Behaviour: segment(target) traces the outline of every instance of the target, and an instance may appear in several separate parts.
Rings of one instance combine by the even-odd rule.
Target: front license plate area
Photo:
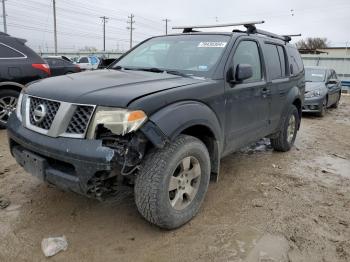
[[[44,180],[45,174],[46,160],[43,158],[26,150],[20,151],[17,149],[13,149],[13,153],[19,164],[23,167],[25,171],[35,176],[41,180]]]

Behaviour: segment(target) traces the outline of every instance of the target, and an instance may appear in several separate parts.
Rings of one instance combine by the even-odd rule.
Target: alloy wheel
[[[188,156],[183,159],[178,165],[170,179],[168,191],[169,191],[169,200],[172,207],[177,210],[182,210],[188,206],[192,202],[196,195],[198,191],[199,186],[201,177],[201,168],[199,162],[196,158],[192,156]]]
[[[17,98],[12,96],[8,96],[0,98],[0,122],[6,124],[12,112],[16,110],[17,102]]]

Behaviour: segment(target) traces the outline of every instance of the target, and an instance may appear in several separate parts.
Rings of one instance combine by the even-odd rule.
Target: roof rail
[[[229,27],[234,26],[243,26],[247,28],[246,33],[251,34],[259,34],[284,41],[289,42],[291,41],[291,37],[301,36],[301,34],[295,35],[280,35],[276,34],[263,30],[258,29],[256,28],[256,24],[262,24],[266,22],[262,20],[258,21],[254,21],[246,22],[234,23],[220,24],[208,25],[186,26],[176,26],[171,28],[174,29],[183,29],[183,33],[199,32],[195,30],[192,29],[209,28]],[[232,31],[235,32],[235,30]]]
[[[252,21],[248,22],[232,23],[223,24],[205,25],[187,26],[176,26],[171,28],[174,29],[183,29],[183,33],[198,32],[192,29],[210,28],[230,27],[233,26],[254,26],[254,28],[256,24],[262,24],[266,22],[262,20],[260,21]]]

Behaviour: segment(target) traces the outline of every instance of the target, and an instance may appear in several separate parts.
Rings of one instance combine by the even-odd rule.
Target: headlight
[[[17,117],[21,122],[22,120],[22,104],[24,93],[23,91],[22,91],[19,96],[17,101],[16,112]]]
[[[105,107],[98,107],[95,113],[89,128],[88,137],[90,139],[94,138],[96,129],[98,125],[102,125],[113,133],[117,135],[124,135],[131,132],[135,131],[141,127],[143,123],[147,120],[147,116],[143,111],[139,110],[134,110],[120,109]]]
[[[305,94],[306,99],[307,98],[318,97],[322,95],[322,92],[319,90],[314,90],[312,91],[311,91]]]

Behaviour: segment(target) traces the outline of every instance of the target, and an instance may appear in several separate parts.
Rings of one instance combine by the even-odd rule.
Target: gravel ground
[[[350,261],[350,96],[343,96],[339,108],[330,110],[325,118],[304,115],[295,146],[289,153],[276,153],[271,150],[268,143],[264,140],[251,147],[229,156],[222,160],[221,175],[218,183],[211,183],[206,199],[199,213],[190,223],[175,231],[165,231],[152,226],[143,220],[136,210],[131,191],[124,191],[113,201],[102,203],[43,184],[23,171],[10,156],[7,146],[6,131],[0,129],[0,261],[46,261],[40,246],[42,239],[47,237],[66,235],[69,245],[67,251],[58,254],[49,260],[54,261],[316,261]]]

